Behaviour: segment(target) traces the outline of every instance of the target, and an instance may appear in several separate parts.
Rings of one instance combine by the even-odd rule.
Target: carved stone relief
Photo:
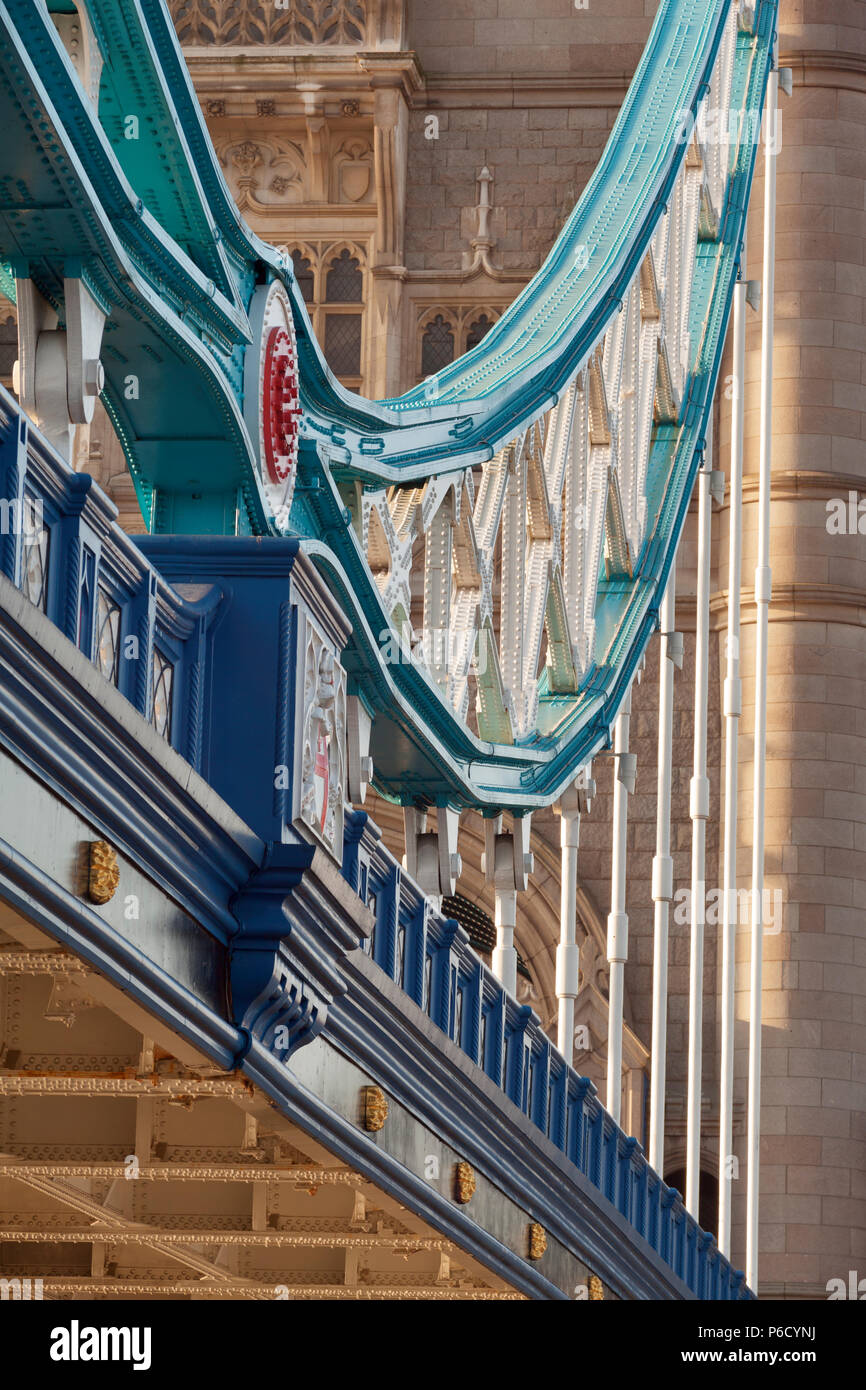
[[[299,610],[299,668],[303,673],[303,682],[299,689],[296,709],[295,794],[294,820],[313,832],[338,861],[342,860],[343,820],[346,791],[346,676],[332,645],[304,610]]]
[[[355,45],[364,43],[367,37],[367,6],[365,0],[252,0],[170,0],[169,6],[179,38],[183,43],[195,45],[306,44]]]
[[[336,197],[339,201],[357,203],[372,195],[372,166],[373,154],[371,145],[368,140],[358,137],[345,140],[337,151],[334,161],[337,185],[334,191]]]
[[[229,185],[239,207],[262,211],[281,206],[302,203],[307,197],[306,163],[300,147],[291,141],[276,136],[254,141],[247,139],[224,142],[217,146],[217,151]]]

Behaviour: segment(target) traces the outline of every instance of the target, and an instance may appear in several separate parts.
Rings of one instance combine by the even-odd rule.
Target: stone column
[[[376,87],[374,95],[374,157],[377,210],[377,226],[372,263],[372,290],[369,331],[371,337],[369,393],[373,398],[397,394],[401,388],[401,331],[400,313],[404,278],[403,251],[408,133],[408,108],[402,91],[396,86]]]
[[[776,242],[775,340],[766,829],[767,928],[764,941],[760,1285],[763,1296],[826,1296],[827,1280],[866,1270],[866,594],[866,536],[849,532],[848,493],[866,497],[866,65],[866,7],[844,3],[831,14],[818,0],[782,0],[779,63],[794,68],[794,97],[783,102]],[[746,343],[742,667],[739,885],[749,887],[752,805],[755,611],[752,588],[756,561],[760,319],[749,312]],[[746,1099],[749,940],[744,902],[737,944],[736,1097]],[[740,1179],[734,1182],[732,1257],[736,1266],[744,1259],[745,1138],[734,1125]],[[748,235],[748,275],[761,276],[763,159],[759,160]],[[727,509],[721,521],[717,604],[727,587]],[[730,405],[722,399],[720,466],[729,467]],[[835,534],[827,510],[845,516]]]

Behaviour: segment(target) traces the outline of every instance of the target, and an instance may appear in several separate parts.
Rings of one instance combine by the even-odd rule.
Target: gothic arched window
[[[471,323],[468,329],[466,339],[466,351],[469,351],[479,344],[493,325],[493,321],[484,312],[480,316]]]
[[[330,259],[325,279],[325,300],[328,310],[324,317],[324,350],[326,359],[332,371],[347,385],[360,386],[362,341],[362,314],[338,306],[355,306],[363,303],[363,278],[359,257],[346,247]]]
[[[294,250],[292,254],[292,258],[295,278],[305,303],[309,304],[313,303],[315,298],[313,269],[310,260],[299,250]]]
[[[333,372],[340,378],[360,376],[361,332],[361,314],[327,314],[325,322],[325,334],[324,349],[327,362]]]
[[[364,341],[363,324],[366,253],[363,246],[305,239],[296,243],[290,252],[296,282],[307,308],[314,332],[322,348],[327,364],[344,386],[360,392],[364,386]],[[281,249],[288,255],[289,245]]]
[[[453,326],[442,314],[437,314],[426,326],[422,338],[421,372],[423,377],[434,374],[453,361],[455,341]]]
[[[359,266],[359,260],[345,248],[331,261],[326,280],[326,303],[361,303],[363,295],[363,279]]]

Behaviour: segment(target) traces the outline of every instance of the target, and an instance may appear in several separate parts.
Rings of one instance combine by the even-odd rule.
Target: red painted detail
[[[266,345],[263,378],[262,423],[265,463],[269,480],[273,483],[286,482],[297,463],[299,421],[301,413],[299,398],[297,362],[293,340],[284,327],[273,327],[269,332]]]
[[[320,830],[324,832],[329,796],[329,742],[324,730],[320,727],[318,734],[314,767],[314,782],[316,797],[316,808],[319,819]]]

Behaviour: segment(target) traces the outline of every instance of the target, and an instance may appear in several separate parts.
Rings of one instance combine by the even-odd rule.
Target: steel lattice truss
[[[736,276],[776,20],[777,0],[664,0],[602,159],[543,267],[475,349],[396,401],[366,402],[337,384],[324,362],[289,262],[245,227],[225,185],[163,0],[75,0],[83,33],[70,60],[63,27],[35,0],[2,9],[1,117],[10,127],[7,177],[23,192],[0,217],[0,284],[18,300],[25,336],[22,402],[52,439],[68,435],[65,403],[40,390],[30,348],[52,320],[84,324],[74,362],[103,347],[104,397],[152,530],[298,535],[348,617],[353,632],[345,656],[350,694],[360,694],[373,723],[372,750],[378,789],[405,802],[523,812],[554,801],[605,744],[651,634],[701,458]],[[81,379],[73,419],[86,419],[94,384]],[[129,139],[124,112],[138,111],[146,139]],[[263,330],[282,332],[280,354],[263,352]]]
[[[356,483],[355,528],[402,655],[423,666],[461,723],[470,718],[470,686],[476,688],[478,736],[495,744],[514,744],[537,731],[540,691],[576,694],[606,653],[595,628],[600,578],[632,580],[647,535],[649,466],[654,423],[679,423],[692,364],[690,321],[692,283],[698,237],[716,238],[727,179],[729,146],[717,141],[704,151],[694,134],[683,142],[683,158],[670,203],[610,325],[550,411],[534,421],[477,468],[432,477],[418,487],[372,489]],[[733,64],[740,6],[732,7],[706,99],[726,131],[731,117]],[[418,632],[409,619],[418,579],[423,587],[423,622]]]

